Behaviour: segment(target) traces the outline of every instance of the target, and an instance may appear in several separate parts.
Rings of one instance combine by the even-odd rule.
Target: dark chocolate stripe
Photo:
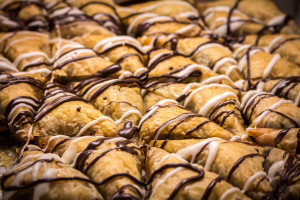
[[[219,176],[216,178],[211,182],[210,183],[206,189],[202,197],[202,200],[208,200],[210,195],[212,192],[212,191],[218,182],[220,182],[224,179],[223,178]]]
[[[283,138],[288,132],[290,129],[285,129],[281,131],[280,131],[276,137],[275,136],[274,142],[275,148],[277,145],[277,143],[278,145]]]
[[[254,154],[248,154],[238,159],[232,167],[229,172],[226,180],[229,181],[233,173],[242,162],[248,158],[259,157],[262,155],[258,153]]]

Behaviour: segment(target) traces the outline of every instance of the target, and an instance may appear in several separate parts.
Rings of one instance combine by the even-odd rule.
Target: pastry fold
[[[142,46],[139,41],[132,37],[128,36],[123,36],[107,37],[103,38],[102,36],[95,36],[93,37],[88,37],[88,41],[85,42],[89,47],[94,49],[99,54],[109,58],[111,62],[115,63],[120,65],[124,71],[121,75],[122,78],[130,76],[139,76],[147,70],[145,67],[146,60],[144,56],[145,52]]]
[[[213,122],[204,117],[199,114],[193,113],[181,107],[179,103],[174,100],[165,98],[154,94],[148,94],[144,99],[146,107],[148,108],[146,112],[139,122],[140,133],[140,140],[147,143],[151,140],[166,139],[173,139],[196,138],[206,138],[210,137],[231,138],[233,134],[219,126]]]
[[[177,52],[182,55],[193,60],[195,62],[201,65],[207,66],[212,69],[213,72],[222,74],[226,75],[234,81],[239,80],[243,78],[242,74],[239,70],[237,65],[237,61],[233,57],[231,50],[227,47],[223,46],[220,42],[205,38],[200,37],[179,39],[181,38],[163,36],[149,37],[144,36],[140,39],[147,48],[151,49],[157,47],[162,47],[170,49]]]
[[[57,84],[49,83],[45,92],[44,100],[42,105],[41,105],[35,118],[32,130],[32,135],[40,137],[45,136],[62,134],[70,136],[95,135],[116,136],[118,128],[114,122],[111,118],[103,115],[100,111],[96,109],[86,101],[80,97],[74,94],[67,89]]]
[[[93,181],[97,184],[97,188],[105,199],[120,199],[125,198],[138,199],[142,199],[143,193],[141,189],[142,179],[142,174],[143,153],[136,144],[131,141],[121,137],[114,138],[110,138],[91,136],[72,138],[61,136],[54,136],[45,141],[43,138],[39,142],[46,152],[50,152],[58,154],[66,163],[70,163],[74,167],[84,173]]]
[[[217,138],[210,138],[206,139],[199,139],[177,140],[166,140],[150,141],[151,146],[159,147],[184,159],[191,163],[196,163],[203,166],[207,170],[218,174],[233,185],[241,189],[248,196],[255,199],[261,199],[271,191],[271,188],[266,176],[267,176],[262,165],[264,161],[261,154],[262,148],[258,146],[255,146],[249,143],[239,142],[231,142]]]
[[[300,76],[300,68],[296,64],[289,61],[283,58],[278,54],[271,54],[266,52],[260,47],[238,44],[234,44],[234,56],[238,61],[238,65],[240,70],[244,75],[247,81],[248,87],[250,89],[252,85],[251,80],[256,80],[261,79],[265,80],[267,79],[286,78],[292,76]]]
[[[226,85],[213,83],[209,84],[194,83],[186,84],[173,83],[173,84],[168,83],[166,84],[159,84],[154,87],[149,89],[152,93],[162,96],[166,98],[177,100],[185,108],[206,117],[215,122],[224,128],[235,134],[240,135],[244,134],[244,123],[240,109],[240,103],[238,97],[237,98],[238,91]]]
[[[2,35],[0,44],[3,56],[7,58],[12,64],[15,68],[14,72],[23,71],[26,72],[14,74],[17,75],[32,75],[37,74],[36,78],[38,78],[43,81],[45,80],[47,76],[51,73],[51,65],[49,37],[48,33],[41,33],[30,31],[16,31],[18,32],[13,32]],[[6,62],[4,68],[12,65]],[[28,45],[29,42],[32,45]]]
[[[91,103],[94,107],[101,111],[105,115],[112,118],[121,130],[119,132],[123,137],[130,138],[138,131],[136,126],[142,116],[143,110],[143,101],[140,92],[141,92],[138,79],[100,79],[96,78],[94,79],[90,79],[80,83],[72,89],[80,96]]]
[[[222,178],[216,174],[205,170],[199,165],[195,164],[191,165],[175,154],[171,154],[159,148],[152,147],[147,152],[145,167],[147,179],[151,182],[151,193],[149,199],[200,199],[250,199],[242,193],[239,189],[232,186]]]
[[[206,66],[197,64],[190,59],[183,56],[173,51],[166,49],[160,49],[149,52],[149,58],[147,75],[148,77],[148,82],[152,82],[154,80],[159,80],[165,82],[201,82],[206,80],[205,84],[206,83],[216,82],[224,84],[233,85],[232,80],[226,76],[222,75],[219,76]]]
[[[59,2],[50,0],[45,1],[45,6],[48,12],[51,30],[52,37],[61,37],[66,39],[70,39],[75,37],[79,37],[87,35],[100,34],[98,35],[114,36],[115,34],[105,27],[101,25],[98,21],[93,18],[88,16],[82,11],[76,7],[72,7],[63,2]]]
[[[299,199],[300,195],[299,189],[300,187],[299,175],[300,167],[300,161],[299,156],[295,156],[294,154],[290,154],[283,150],[275,148],[270,147],[266,147],[264,150],[263,155],[265,159],[264,166],[265,170],[268,174],[268,178],[270,181],[272,186],[274,198],[286,200],[291,199]]]
[[[290,34],[269,34],[265,35],[250,35],[245,37],[242,42],[245,44],[257,46],[262,47],[266,50],[267,53],[275,54],[277,53],[281,55],[281,57],[297,64],[298,65],[300,65],[300,58],[297,52],[299,52],[300,48],[300,35]]]
[[[33,145],[29,145],[26,151],[23,152],[20,160],[16,164],[6,171],[4,175],[1,178],[1,185],[4,192],[4,199],[14,200],[15,199],[33,199],[37,198],[46,199],[78,199],[82,200],[91,199],[96,199],[98,200],[103,199],[95,187],[87,177],[77,170],[73,168],[68,164],[64,163],[62,159],[55,154],[49,153],[43,153],[41,149]]]
[[[59,82],[66,83],[73,81],[80,81],[84,80],[93,76],[99,76],[99,77],[111,75],[115,73],[119,73],[121,68],[118,64],[114,64],[107,58],[103,56],[99,55],[91,49],[88,48],[75,42],[64,40],[58,38],[54,39],[52,43],[53,63],[54,73],[53,71],[54,80]],[[116,77],[119,75],[113,75]]]
[[[279,97],[284,98],[290,100],[294,102],[296,106],[300,106],[300,77],[298,76],[293,76],[282,79],[274,79],[260,80],[255,83],[253,87],[257,89],[262,91],[269,92]]]
[[[261,128],[256,128],[258,129],[252,129],[248,130],[246,134],[254,138],[257,144],[265,146],[273,146],[284,150],[293,153],[300,154],[300,139],[299,141],[300,133],[300,128],[282,129]]]
[[[211,2],[197,2],[196,6],[203,15],[204,19],[209,28],[213,30],[214,33],[223,36],[230,35],[253,34],[261,34],[278,33],[278,32],[291,34],[299,33],[300,29],[296,24],[291,18],[280,11],[276,6],[274,2],[267,0],[218,0]]]
[[[155,35],[162,34],[167,35],[172,34],[179,35],[183,37],[193,37],[205,34],[205,28],[202,22],[196,9],[188,3],[183,1],[152,1],[138,4],[123,8],[122,7],[117,9],[121,19],[127,28],[127,34],[133,36],[138,37],[148,35]]]
[[[298,128],[300,124],[300,108],[295,105],[292,101],[283,99],[266,92],[260,92],[255,90],[251,90],[241,95],[242,97],[241,105],[244,114],[249,124],[249,128],[272,128],[279,129]]]
[[[116,10],[116,6],[113,1],[109,0],[78,0],[76,1],[71,1],[70,4],[71,5],[79,9],[85,14],[94,20],[100,25],[104,27],[112,32],[116,34],[120,34],[122,33],[120,20],[118,14]]]
[[[42,99],[43,85],[41,81],[34,79],[30,77],[11,77],[7,79],[0,81],[0,114],[1,122],[7,124],[11,132],[16,139],[21,140],[25,140],[28,138],[28,134],[30,130],[31,124],[34,120],[36,114]]]

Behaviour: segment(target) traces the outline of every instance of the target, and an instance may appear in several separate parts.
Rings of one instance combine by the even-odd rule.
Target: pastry
[[[151,140],[166,139],[173,139],[196,138],[200,138],[217,137],[230,139],[234,135],[213,122],[204,117],[199,114],[193,113],[181,107],[179,103],[172,99],[167,99],[161,96],[154,94],[149,93],[144,99],[146,106],[146,112],[139,122],[140,131],[139,133],[139,137],[141,141],[148,142]]]
[[[295,106],[295,105],[292,101],[283,99],[275,96],[269,93],[252,90],[245,93],[242,98],[241,106],[250,128],[275,128],[280,129],[295,128],[299,127],[300,111],[299,107]]]
[[[204,199],[250,199],[244,195],[239,189],[226,182],[223,178],[214,173],[209,172],[199,165],[195,164],[191,165],[180,157],[175,154],[171,154],[159,148],[152,147],[147,152],[145,167],[147,177],[151,184],[151,194],[149,199],[178,199],[176,198],[193,199],[199,198]]]
[[[213,83],[211,84],[204,84],[198,83],[182,84],[174,83],[172,84],[168,83],[166,84],[159,84],[154,87],[149,89],[153,93],[162,96],[166,98],[170,98],[178,101],[183,107],[210,119],[231,132],[238,135],[243,135],[244,131],[244,121],[240,109],[240,103],[238,97],[237,98],[238,91],[226,85]]]
[[[117,127],[113,120],[109,117],[103,115],[100,111],[96,109],[86,101],[80,97],[69,91],[65,88],[54,83],[50,83],[46,86],[46,90],[43,98],[43,102],[39,108],[34,120],[32,131],[31,135],[39,137],[52,135],[56,135],[60,133],[70,136],[95,135],[113,136],[117,136]]]
[[[141,174],[141,170],[143,159],[143,154],[137,145],[132,142],[121,137],[114,138],[89,136],[76,138],[66,138],[63,136],[54,136],[49,138],[45,143],[42,138],[40,143],[44,148],[46,152],[50,152],[58,154],[64,162],[68,163],[85,174],[93,181],[97,183],[97,188],[105,199],[120,199],[125,198],[140,199],[143,194],[140,184],[142,180]]]
[[[0,2],[0,178],[1,185],[0,198],[9,199],[72,199],[143,200],[200,199],[205,200],[224,199],[282,200],[299,199],[300,107],[300,63],[298,52],[300,29],[291,18],[283,13],[269,0],[226,0],[204,1],[182,0],[143,0],[135,1],[121,0],[8,0]]]
[[[87,177],[80,172],[64,162],[60,157],[55,154],[49,153],[44,153],[37,146],[31,145],[22,153],[22,158],[1,177],[1,186],[4,193],[4,199],[36,199],[44,198],[47,199],[100,199],[104,199],[97,191],[95,187]]]
[[[262,150],[261,147],[254,146],[248,143],[235,142],[231,142],[217,138],[209,138],[207,139],[177,140],[163,140],[151,142],[153,146],[159,147],[184,159],[191,163],[196,163],[204,167],[204,169],[211,171],[217,174],[233,185],[241,189],[243,193],[255,199],[260,199],[268,194],[271,190],[271,188],[266,176],[267,176],[262,165],[264,161],[261,154]],[[247,170],[243,169],[247,168]]]

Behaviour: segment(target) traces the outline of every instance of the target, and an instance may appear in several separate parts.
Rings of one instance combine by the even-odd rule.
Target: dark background
[[[292,15],[295,19],[298,25],[300,25],[300,0],[273,0],[277,5],[280,10],[285,13]]]

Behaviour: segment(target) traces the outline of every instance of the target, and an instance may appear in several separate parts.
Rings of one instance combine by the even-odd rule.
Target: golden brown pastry
[[[244,114],[249,124],[249,128],[274,128],[281,129],[294,128],[298,128],[300,124],[300,108],[295,105],[292,101],[283,99],[275,96],[269,93],[253,90],[243,93],[242,96],[241,106]]]
[[[238,91],[226,85],[211,83],[213,84],[190,83],[191,84],[167,83],[165,84],[159,84],[154,87],[148,90],[153,93],[167,98],[177,100],[185,108],[201,115],[215,122],[224,128],[233,133],[239,135],[243,135],[244,131],[244,123],[240,109],[240,103],[238,97],[237,98]]]
[[[4,192],[4,199],[14,200],[21,199],[78,199],[82,200],[91,199],[96,199],[98,200],[103,199],[89,179],[80,172],[64,162],[60,157],[55,154],[49,153],[43,153],[41,149],[34,145],[29,145],[26,151],[23,152],[20,160],[8,170],[5,173],[1,178],[1,185]]]
[[[221,199],[250,199],[242,193],[239,189],[232,186],[221,177],[214,173],[206,171],[199,165],[195,164],[191,165],[175,154],[171,154],[159,148],[152,147],[147,152],[145,167],[147,179],[151,182],[151,194],[149,198],[150,200],[159,199]]]
[[[67,83],[73,81],[80,81],[95,76],[104,77],[110,75],[117,77],[121,72],[121,68],[118,64],[114,64],[107,58],[98,54],[92,50],[77,43],[59,38],[57,38],[52,40],[53,65],[54,70],[53,72],[54,80],[63,83]],[[115,75],[111,75],[115,73]]]
[[[196,138],[200,138],[217,137],[230,139],[233,135],[231,133],[204,117],[199,114],[193,113],[181,107],[177,101],[171,99],[167,99],[161,96],[149,93],[144,99],[145,103],[147,109],[146,112],[139,122],[140,133],[140,140],[147,143],[151,140],[166,139],[175,139]]]
[[[122,128],[119,132],[120,135],[127,138],[132,138],[137,131],[137,127],[135,127],[139,121],[142,116],[143,110],[143,102],[142,98],[140,94],[140,89],[138,84],[141,83],[136,79],[105,79],[93,78],[95,79],[90,79],[83,82],[74,87],[74,91],[76,91],[78,95],[82,97],[93,105],[105,115],[112,118],[117,126],[121,129]]]
[[[256,82],[253,86],[253,88],[255,88],[260,91],[270,92],[271,93],[279,97],[281,97],[290,100],[294,102],[296,106],[300,106],[300,77],[296,76],[291,76],[293,77],[289,77],[282,79],[274,79],[260,80]]]
[[[32,137],[38,137],[62,134],[70,136],[95,135],[116,136],[118,128],[113,120],[109,117],[103,115],[99,110],[95,109],[92,105],[88,104],[85,100],[78,96],[72,93],[65,88],[54,83],[49,83],[45,92],[43,104],[39,108],[32,127]]]
[[[299,199],[300,195],[299,191],[300,185],[299,177],[300,167],[300,162],[299,157],[288,153],[280,149],[267,147],[264,151],[263,155],[265,159],[264,166],[265,170],[268,174],[268,179],[270,180],[273,190],[273,198],[276,199],[288,200],[289,199]]]
[[[255,129],[252,129],[248,130],[246,134],[254,138],[256,143],[260,145],[267,146],[272,146],[277,147],[286,151],[293,153],[300,154],[300,144],[299,146],[300,140],[300,132],[299,128],[283,129],[260,128],[259,128]]]
[[[243,38],[243,44],[253,45],[256,46],[263,47],[266,51],[266,52],[274,54],[278,53],[279,54],[284,58],[299,65],[300,65],[300,58],[297,52],[299,51],[300,45],[300,36],[298,35],[293,34],[289,35],[285,34],[269,34],[265,35],[253,35],[245,36],[245,38]]]
[[[105,199],[118,199],[127,198],[136,199],[142,199],[143,193],[141,189],[142,178],[141,174],[143,158],[143,154],[137,145],[131,141],[121,137],[112,138],[85,136],[87,137],[70,138],[62,136],[54,136],[45,142],[41,141],[40,144],[44,147],[46,152],[50,152],[58,154],[67,163],[68,163],[88,176],[93,181],[97,183],[97,188]]]
[[[234,81],[242,79],[242,73],[238,70],[237,61],[233,57],[230,49],[222,45],[220,42],[205,38],[200,37],[179,39],[175,37],[158,36],[154,37],[149,37],[145,36],[140,39],[147,48],[151,49],[155,47],[166,47],[182,55],[191,59],[197,63],[201,65],[207,66],[212,69],[213,72],[218,73],[225,74]]]
[[[0,81],[0,109],[1,121],[6,123],[14,137],[20,140],[26,140],[30,131],[31,124],[34,119],[42,98],[43,84],[38,80],[34,79],[30,77],[9,77],[8,79]]]
[[[261,154],[262,148],[258,146],[251,145],[250,143],[238,142],[231,142],[217,138],[210,138],[206,139],[175,140],[153,141],[150,143],[154,146],[162,148],[171,153],[175,154],[174,156],[185,159],[191,163],[196,163],[203,166],[204,169],[218,174],[231,184],[241,189],[243,193],[255,199],[260,199],[267,195],[271,190],[271,188],[266,176],[267,176],[262,165],[264,161]]]
[[[292,76],[300,76],[300,68],[295,64],[283,58],[278,54],[271,54],[266,52],[260,47],[238,44],[234,44],[234,56],[238,61],[238,65],[240,70],[244,75],[247,81],[246,83],[247,85],[246,89],[252,87],[251,80],[256,80],[261,79],[265,80],[270,78],[271,79],[286,78]]]

